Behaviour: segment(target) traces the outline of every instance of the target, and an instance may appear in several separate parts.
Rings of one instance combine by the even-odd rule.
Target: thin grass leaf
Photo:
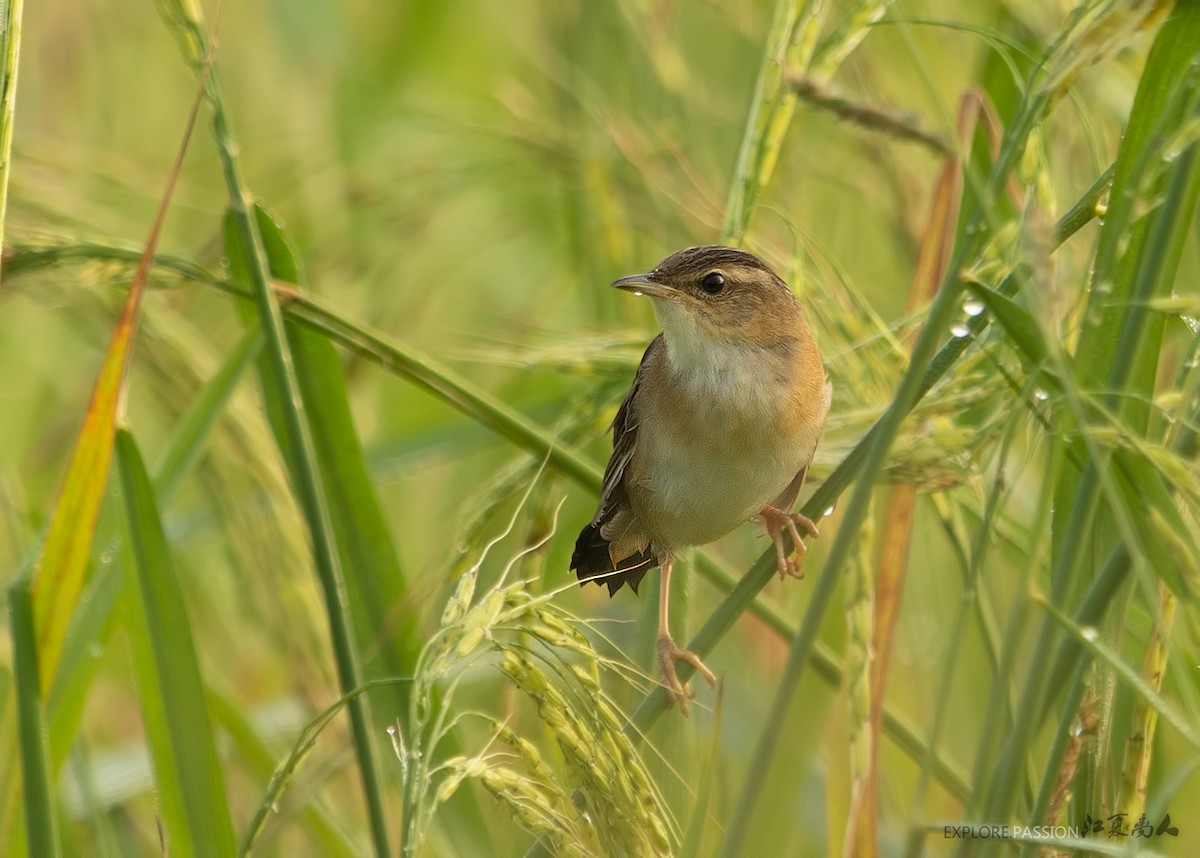
[[[254,726],[236,702],[210,688],[208,692],[208,701],[214,720],[231,739],[239,762],[263,782],[269,782],[275,770],[277,755],[260,737]],[[308,800],[299,810],[299,814],[312,834],[313,841],[318,845],[321,855],[331,858],[352,858],[359,853],[357,846],[328,811],[316,801]],[[273,810],[278,817],[280,811],[277,805]]]
[[[365,666],[367,679],[412,675],[422,646],[417,611],[411,609],[412,600],[372,482],[352,414],[341,360],[329,338],[291,319],[285,319],[284,327],[304,407],[303,412],[313,440],[324,496],[328,504],[336,550],[344,576],[352,625],[359,651],[376,651],[379,655]],[[280,283],[296,284],[290,300],[299,298],[300,269],[284,231],[259,203],[252,207],[276,289]],[[258,367],[268,416],[294,485],[302,485],[302,467],[289,441],[287,411],[290,406],[266,355]],[[238,281],[250,283],[244,245],[232,214],[226,214],[224,233],[231,274]],[[409,684],[384,685],[372,698],[383,711],[379,720],[385,723],[408,708]],[[481,833],[486,827],[472,800],[459,800],[470,825],[462,825],[459,836],[469,828]],[[463,843],[462,849],[478,848],[478,844]],[[252,313],[247,321],[256,324]]]
[[[1163,142],[1179,125],[1191,119],[1199,93],[1195,61],[1200,30],[1200,19],[1188,3],[1163,26],[1147,61],[1117,161],[1112,198],[1099,243],[1085,325],[1076,351],[1075,368],[1085,390],[1105,383],[1108,402],[1129,429],[1139,435],[1145,434],[1162,334],[1162,318],[1146,312],[1145,301],[1169,290],[1200,187],[1193,149],[1162,170]],[[1098,463],[1090,462],[1081,473],[1068,469],[1060,485],[1054,525],[1056,543],[1053,592],[1058,603],[1071,593],[1075,582],[1088,577],[1082,567],[1090,559],[1094,565],[1118,540],[1109,503],[1119,503],[1118,497],[1101,501]],[[1167,188],[1165,202],[1148,216],[1134,216],[1137,202],[1155,194],[1160,186]],[[1065,433],[1082,420],[1069,414]],[[1092,541],[1086,551],[1081,541]]]
[[[312,719],[303,729],[293,745],[287,757],[279,762],[272,775],[263,799],[242,836],[236,852],[238,856],[253,856],[269,818],[279,804],[301,765],[308,758],[324,728],[354,700],[375,689],[411,680],[407,678],[371,681],[337,700]]]
[[[1106,664],[1139,698],[1156,711],[1163,722],[1172,726],[1181,737],[1200,752],[1200,730],[1195,723],[1178,713],[1141,676],[1138,671],[1123,661],[1115,651],[1100,639],[1098,631],[1093,627],[1081,627],[1051,603],[1041,594],[1035,594],[1034,601],[1058,624],[1065,629],[1095,658]]]
[[[114,610],[122,589],[122,569],[117,561],[120,555],[119,545],[116,541],[94,554],[94,571],[83,592],[64,645],[59,674],[49,691],[47,701],[53,769],[58,772],[68,754],[82,719],[86,697],[99,664],[94,652],[109,640],[113,626]],[[261,346],[261,334],[250,331],[231,351],[223,364],[183,415],[167,445],[154,482],[155,496],[164,508],[169,505],[181,481],[199,458],[219,417],[224,411],[250,360]]]
[[[221,366],[178,422],[161,460],[155,470],[154,483],[155,493],[164,507],[169,504],[183,477],[190,471],[202,452],[213,428],[223,412],[246,369],[262,348],[263,338],[260,330],[254,328],[245,333],[242,338],[229,352]]]
[[[31,588],[37,633],[37,652],[43,693],[47,693],[55,680],[69,622],[77,607],[111,463],[116,420],[122,401],[139,311],[159,239],[201,104],[199,86],[158,208],[97,377],[86,412],[80,436],[73,451],[33,573]],[[4,787],[4,803],[0,821],[0,835],[13,835],[12,846],[21,836],[12,830],[13,811],[19,799],[19,784],[11,778]],[[10,730],[0,728],[0,773],[15,771],[5,763],[11,758]],[[0,727],[6,727],[13,713],[6,702]]]
[[[873,587],[874,611],[868,660],[870,685],[868,689],[870,741],[869,769],[858,798],[852,804],[855,815],[847,824],[847,843],[854,842],[866,855],[877,856],[879,849],[879,760],[885,721],[886,686],[891,663],[892,645],[908,571],[916,501],[916,487],[910,484],[892,487],[884,505],[886,510],[878,554],[878,569]],[[906,312],[910,314],[934,298],[938,286],[945,277],[945,266],[951,252],[962,189],[963,171],[960,159],[948,153],[933,189],[930,211],[922,230],[917,259],[906,303]],[[959,101],[959,136],[966,141],[973,137],[979,111],[979,98],[965,97]],[[927,745],[927,761],[932,755],[932,743]],[[923,761],[922,782],[928,769]]]
[[[64,645],[60,670],[49,692],[46,704],[53,771],[59,772],[71,751],[83,720],[88,694],[100,665],[96,655],[97,648],[103,648],[110,639],[116,626],[117,610],[124,584],[119,546],[114,543],[103,551],[83,592]]]
[[[1140,552],[1148,558],[1149,566],[1177,596],[1189,602],[1193,601],[1200,582],[1200,550],[1197,546],[1193,529],[1180,513],[1177,501],[1164,482],[1162,473],[1148,459],[1133,450],[1117,449],[1113,455],[1118,488],[1127,509],[1139,511],[1129,518],[1136,532]]]
[[[116,419],[130,361],[139,308],[173,192],[192,133],[200,104],[199,91],[187,120],[182,141],[170,173],[162,199],[102,365],[85,418],[80,441],[73,454],[34,577],[33,594],[39,632],[39,667],[47,688],[54,678],[66,628],[76,603],[90,551],[93,532],[108,475]]]
[[[948,639],[952,642],[944,656],[934,704],[933,714],[925,741],[927,748],[937,748],[950,707],[949,703],[955,675],[963,650],[959,642],[963,641],[971,604],[982,601],[980,579],[993,535],[997,511],[1001,504],[1002,489],[998,479],[991,484],[965,569],[963,600],[953,620],[952,631]],[[981,728],[981,735],[995,735],[1003,731],[1016,704],[1005,699],[995,705],[1010,685],[1007,680],[1012,667],[1011,648],[1004,652],[1010,654],[1008,661],[1000,663],[998,643],[989,646],[993,676],[993,699]],[[1020,415],[1014,412],[1000,444],[997,466],[1001,473],[1018,430]],[[923,807],[927,790],[929,762],[923,762],[914,809]],[[997,640],[1000,636],[981,620],[981,625],[988,629],[988,641]],[[1014,614],[1013,623],[1021,622],[1019,611]],[[1043,502],[1049,504],[1050,493],[1043,493]],[[977,771],[973,781],[979,782]]]
[[[709,744],[707,758],[703,764],[690,814],[690,819],[678,854],[686,858],[696,858],[701,854],[700,850],[711,811],[713,789],[717,784],[721,729],[724,711],[724,686],[723,681],[718,687],[714,710],[714,715],[711,740]]]
[[[307,293],[293,290],[275,282],[285,317],[317,332],[411,383],[515,445],[531,453],[583,487],[598,493],[602,471],[579,452],[564,445],[561,441],[515,409],[438,360],[363,323],[346,316],[344,312]],[[10,276],[73,261],[136,261],[136,251],[110,245],[83,243],[57,247],[29,247],[14,249],[7,263]],[[248,302],[256,300],[247,283],[218,277],[203,267],[183,258],[163,255],[156,258],[158,268],[214,288]]]
[[[316,452],[351,606],[360,649],[379,648],[382,659],[373,667],[379,675],[410,675],[421,647],[414,612],[395,610],[408,602],[404,577],[371,480],[350,409],[349,396],[340,358],[327,338],[289,320],[285,327]],[[264,209],[256,203],[255,211],[274,279],[292,283],[300,281],[298,267],[283,231]],[[266,363],[260,363],[260,376],[275,437],[285,455],[294,482],[299,479],[299,466],[287,444],[283,394]],[[232,276],[248,283],[243,251],[232,217],[225,218],[225,237]],[[408,701],[404,686],[397,686],[396,711],[406,711]]]
[[[23,0],[4,0],[0,12],[0,261],[3,257],[8,192],[10,180],[12,144],[15,119],[15,108],[22,29],[23,9]]]
[[[8,693],[15,697],[21,754],[21,770],[23,778],[26,832],[33,854],[49,856],[61,855],[61,847],[55,810],[54,779],[49,762],[49,750],[43,701],[39,680],[33,605],[28,579],[21,577],[8,588],[13,655],[13,683]]]
[[[1102,387],[1129,430],[1143,436],[1147,426],[1140,405],[1130,411],[1129,401],[1150,401],[1154,378],[1145,369],[1149,360],[1157,361],[1162,326],[1147,322],[1148,312],[1136,317],[1123,302],[1144,301],[1170,286],[1178,260],[1177,248],[1197,203],[1194,166],[1185,159],[1163,166],[1161,145],[1181,123],[1190,119],[1197,94],[1196,56],[1200,38],[1200,5],[1182,2],[1158,33],[1147,59],[1115,166],[1114,185],[1095,257],[1093,286],[1073,364],[1084,391]],[[1116,526],[1117,519],[1131,523],[1140,518],[1140,503],[1115,491],[1102,496],[1108,460],[1089,456],[1081,471],[1069,465],[1057,481],[1052,527],[1054,546],[1049,600],[1057,609],[1071,604],[1084,581],[1105,582],[1111,594],[1124,573],[1130,555],[1118,547],[1125,532]],[[1019,801],[1035,729],[1054,697],[1047,679],[1052,662],[1049,654],[1058,631],[1047,617],[1034,644],[1034,657],[1024,684],[1027,694],[987,787],[988,798],[981,808],[982,818],[1007,819]],[[1066,745],[1059,741],[1047,763],[1034,816],[1040,818],[1046,809]],[[1146,217],[1134,218],[1135,204],[1154,193],[1145,185],[1150,174],[1152,186],[1170,187],[1175,215],[1164,205]],[[1074,409],[1065,416],[1062,432],[1067,434],[1087,409],[1076,397],[1067,399]],[[1089,782],[1077,787],[1085,803],[1094,801]],[[1053,671],[1063,678],[1070,668],[1055,660]],[[1083,693],[1068,693],[1073,713]],[[1111,601],[1102,607],[1101,614],[1117,606]],[[1094,605],[1089,594],[1083,605]]]
[[[1134,820],[1146,809],[1148,788],[1158,716],[1157,710],[1142,699],[1135,704],[1132,717],[1133,725],[1126,741],[1121,774],[1121,789],[1118,806]],[[1149,644],[1141,673],[1142,682],[1156,693],[1161,694],[1168,666],[1169,650],[1168,644],[1174,627],[1175,613],[1178,600],[1165,585],[1159,584],[1159,599]]]
[[[849,794],[847,816],[844,829],[842,855],[871,858],[878,855],[877,803],[875,793],[875,760],[878,756],[877,733],[871,726],[877,703],[874,698],[876,593],[875,568],[876,540],[873,516],[869,514],[864,522],[858,552],[851,557],[844,597],[847,631],[845,683],[843,690],[847,705]]]
[[[220,762],[216,748],[198,659],[180,587],[174,572],[153,489],[132,436],[124,429],[117,431],[118,468],[126,507],[129,587],[127,616],[148,744],[154,766],[156,786],[168,848],[174,856],[230,856],[237,849]]]
[[[729,194],[722,232],[722,243],[738,245],[743,241],[760,196],[771,181],[800,96],[787,77],[810,75],[817,86],[823,85],[861,42],[871,27],[885,12],[891,0],[861,0],[830,35],[821,41],[820,30],[827,9],[826,4],[809,0],[777,0],[771,28],[766,40],[765,55],[760,67]]]
[[[951,794],[964,799],[970,791],[967,780],[960,770],[937,749],[929,747],[909,722],[884,702],[882,709],[882,732],[908,757],[919,764],[928,759],[934,776]],[[810,667],[830,688],[839,689],[843,683],[843,666],[838,656],[823,642],[818,641],[814,647]],[[768,629],[784,640],[793,639],[797,632],[797,627],[767,600],[755,599],[746,611],[761,620]],[[709,555],[698,555],[695,566],[697,571],[722,591],[731,592],[738,584],[738,579]]]
[[[759,187],[761,147],[766,127],[769,122],[782,86],[784,75],[784,61],[790,46],[797,38],[802,10],[808,4],[803,0],[777,0],[753,94],[727,202],[722,235],[722,243],[736,243],[744,235]]]
[[[324,598],[340,685],[344,693],[362,686],[362,672],[346,595],[346,586],[328,501],[322,485],[315,444],[280,309],[269,283],[271,263],[261,237],[261,223],[257,210],[249,204],[232,165],[231,141],[218,137],[218,145],[226,152],[232,204],[227,249],[229,259],[240,258],[258,297],[258,316],[267,336],[268,377],[278,392],[276,415],[281,427],[280,445],[285,461],[290,464],[293,483],[311,538],[315,563]],[[377,856],[388,854],[387,832],[378,767],[366,701],[356,696],[348,702],[348,710]],[[291,260],[277,253],[274,261],[286,267]]]
[[[1044,335],[1030,312],[1010,298],[977,282],[969,280],[964,282],[965,288],[982,302],[1024,357],[1033,367],[1042,367],[1047,363],[1049,354]]]
[[[283,394],[282,413],[285,429],[285,457],[294,463],[294,489],[310,535],[314,559],[324,599],[340,686],[344,693],[362,686],[362,673],[346,600],[346,586],[336,546],[328,501],[322,489],[315,444],[307,420],[293,358],[284,328],[281,310],[271,283],[271,264],[249,190],[241,177],[234,141],[216,77],[204,75],[205,93],[212,109],[212,131],[224,175],[230,210],[240,245],[238,256],[244,261],[266,343],[266,351],[274,381]],[[366,701],[355,697],[347,706],[355,750],[369,818],[374,852],[381,858],[390,852],[379,770]],[[179,40],[185,56],[195,72],[201,72],[211,47],[198,4],[170,3],[160,7],[170,30]]]

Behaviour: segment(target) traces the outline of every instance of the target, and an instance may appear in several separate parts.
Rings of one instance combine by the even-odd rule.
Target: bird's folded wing
[[[650,344],[644,353],[630,389],[619,407],[612,423],[613,451],[603,477],[600,503],[594,521],[601,525],[610,520],[615,512],[629,504],[624,480],[626,469],[634,454],[639,417],[637,405],[637,397],[648,364],[660,358],[659,352],[665,346],[661,332]]]

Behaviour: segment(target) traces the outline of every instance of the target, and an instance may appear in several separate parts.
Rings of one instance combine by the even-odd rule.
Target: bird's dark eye
[[[705,275],[701,282],[701,286],[708,294],[717,294],[725,287],[725,278],[720,272],[714,271]]]

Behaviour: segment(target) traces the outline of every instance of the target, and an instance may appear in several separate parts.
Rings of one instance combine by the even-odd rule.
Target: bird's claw
[[[663,684],[671,698],[671,703],[679,705],[681,713],[686,716],[688,712],[688,699],[694,697],[694,693],[689,686],[679,680],[675,667],[675,661],[683,661],[691,664],[696,671],[705,678],[710,687],[715,686],[716,677],[694,652],[678,648],[673,639],[668,634],[660,634],[657,643],[658,661]]]
[[[803,561],[807,550],[798,529],[797,525],[813,538],[819,538],[819,532],[814,522],[800,513],[792,513],[769,506],[764,508],[760,514],[775,547],[777,568],[781,581],[786,575],[798,579],[803,578]],[[797,562],[785,553],[782,536],[786,530],[791,537],[795,554],[799,557]]]

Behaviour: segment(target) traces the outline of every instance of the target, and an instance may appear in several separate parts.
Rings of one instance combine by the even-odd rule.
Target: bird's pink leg
[[[670,571],[673,565],[673,558],[668,558],[661,563],[660,597],[659,606],[659,629],[657,641],[657,656],[663,684],[671,696],[673,702],[678,704],[685,717],[688,713],[687,699],[694,696],[690,688],[678,678],[675,667],[675,661],[684,661],[692,665],[706,680],[710,686],[715,686],[716,678],[695,653],[678,648],[670,634],[668,616]]]
[[[760,510],[759,516],[765,525],[768,533],[772,540],[776,551],[777,569],[781,579],[786,575],[798,578],[803,578],[802,567],[806,549],[796,525],[800,525],[811,538],[819,538],[819,531],[812,520],[801,514],[788,512],[769,505]],[[798,560],[794,561],[785,553],[782,536],[785,531],[790,534]]]

